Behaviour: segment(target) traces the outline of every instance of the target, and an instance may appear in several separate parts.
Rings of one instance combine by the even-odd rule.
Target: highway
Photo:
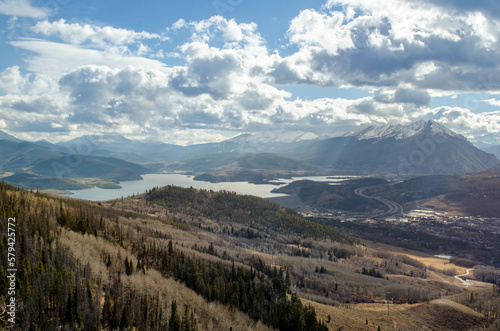
[[[401,215],[405,212],[402,206],[397,203],[384,198],[369,196],[364,193],[365,190],[376,187],[381,185],[377,185],[375,186],[370,186],[359,188],[354,191],[356,195],[369,199],[374,199],[384,204],[388,207],[388,211],[381,215],[379,216]]]

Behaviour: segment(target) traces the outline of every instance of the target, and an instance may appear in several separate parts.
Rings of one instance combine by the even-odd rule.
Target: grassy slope
[[[328,315],[332,316],[329,325],[329,330],[337,330],[341,327],[345,330],[376,330],[379,325],[382,330],[404,330],[408,331],[421,330],[438,330],[442,331],[455,330],[467,330],[481,326],[488,327],[489,323],[488,319],[483,315],[465,306],[446,299],[439,299],[434,301],[412,305],[407,304],[399,305],[390,305],[388,314],[387,304],[382,303],[378,304],[365,304],[351,305],[347,307],[335,307],[319,304],[309,301],[305,301],[306,304],[311,304],[317,312],[319,318],[328,319]]]

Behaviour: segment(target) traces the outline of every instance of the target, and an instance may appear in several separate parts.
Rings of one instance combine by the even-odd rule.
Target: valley
[[[0,294],[0,331],[472,331],[500,331],[500,1],[400,0],[246,1],[242,0],[134,1],[0,0]]]
[[[331,138],[304,132],[287,133],[243,134],[220,142],[181,146],[158,142],[134,141],[118,135],[85,136],[54,144],[44,141],[26,142],[3,133],[0,148],[0,176],[7,182],[27,188],[71,190],[88,188],[93,185],[104,188],[116,188],[120,181],[140,180],[144,174],[174,173],[193,176],[197,180],[215,183],[222,182],[248,182],[258,184],[266,184],[276,179],[309,176],[363,176],[384,178],[389,180],[402,179],[425,175],[450,175],[481,172],[494,167],[500,162],[495,156],[477,148],[462,136],[433,121],[420,121],[406,125],[373,126]]]
[[[499,327],[500,289],[499,253],[500,231],[500,172],[497,158],[474,147],[464,138],[431,121],[408,125],[371,127],[339,137],[321,139],[304,133],[286,139],[243,135],[219,143],[184,146],[138,142],[114,136],[88,137],[57,144],[2,140],[0,169],[3,175],[0,185],[0,210],[4,218],[13,217],[22,221],[18,239],[22,244],[19,277],[20,327],[104,329],[164,329],[182,317],[185,330],[231,329],[236,330],[374,330],[399,330],[477,328],[492,330]],[[44,189],[72,191],[77,199],[41,193]],[[7,244],[3,235],[0,254],[6,254]]]

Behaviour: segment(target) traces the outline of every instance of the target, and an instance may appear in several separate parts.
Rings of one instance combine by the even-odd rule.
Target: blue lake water
[[[265,198],[284,196],[287,194],[271,193],[271,190],[287,184],[295,180],[306,179],[321,181],[340,181],[346,177],[337,177],[333,179],[329,176],[296,177],[291,179],[280,179],[281,185],[263,184],[254,184],[246,182],[234,182],[212,183],[200,181],[196,181],[190,176],[178,174],[148,174],[143,176],[143,180],[130,181],[120,182],[121,189],[106,189],[96,188],[81,190],[72,190],[70,197],[95,201],[101,201],[130,196],[136,194],[144,193],[145,191],[157,186],[174,185],[184,187],[190,187],[217,191],[222,190],[226,190],[244,194],[253,195]]]

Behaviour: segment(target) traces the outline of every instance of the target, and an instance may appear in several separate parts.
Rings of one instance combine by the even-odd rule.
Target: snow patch
[[[241,143],[254,143],[258,144],[281,143],[289,143],[314,140],[320,137],[316,134],[311,132],[297,131],[290,131],[288,132],[262,132],[254,134],[242,134],[233,138],[228,141],[231,141]]]
[[[434,135],[445,135],[458,137],[459,135],[439,124],[433,121],[420,121],[405,125],[388,125],[370,126],[366,128],[347,135],[348,136],[356,137],[358,140],[381,139],[393,138],[398,140],[407,139],[421,134],[425,132]]]

